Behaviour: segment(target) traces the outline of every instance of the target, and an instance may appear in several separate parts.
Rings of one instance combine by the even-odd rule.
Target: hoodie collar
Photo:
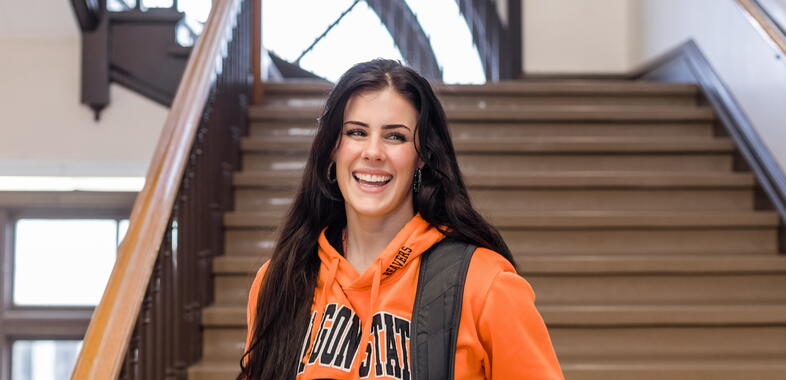
[[[411,220],[407,222],[372,263],[363,273],[359,273],[339,251],[341,248],[340,239],[335,248],[328,238],[331,234],[327,227],[323,229],[318,240],[319,248],[318,253],[322,263],[321,273],[328,275],[321,279],[328,282],[337,281],[342,288],[359,288],[372,286],[376,277],[382,282],[408,265],[417,257],[445,237],[440,231],[422,218],[418,212]]]

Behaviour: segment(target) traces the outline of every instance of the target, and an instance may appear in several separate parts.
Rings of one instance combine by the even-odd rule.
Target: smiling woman
[[[404,224],[413,217],[413,198],[411,192],[415,170],[423,167],[424,163],[418,156],[414,141],[414,131],[417,120],[417,111],[411,102],[388,86],[384,89],[360,92],[350,98],[344,112],[343,133],[331,158],[335,161],[337,183],[344,199],[348,226],[362,226],[359,230],[349,232],[348,248],[345,252],[347,258],[359,272],[366,269],[376,257],[373,253],[381,251],[387,243]],[[374,239],[378,232],[383,232],[382,239]]]
[[[534,305],[534,294],[528,282],[518,274],[512,255],[497,230],[486,222],[472,206],[458,166],[442,107],[428,82],[419,74],[395,61],[379,59],[355,65],[342,76],[328,97],[307,162],[300,189],[279,234],[273,257],[259,269],[249,293],[247,315],[248,331],[239,379],[428,379],[563,379],[545,324]],[[462,247],[465,267],[458,284],[457,310],[429,302],[430,295],[453,286],[429,275],[433,258],[458,257],[452,247]],[[421,340],[422,326],[428,326],[427,339]],[[444,376],[433,376],[434,371],[445,367]],[[418,305],[439,305],[430,311]],[[444,266],[453,267],[460,263],[454,260]]]

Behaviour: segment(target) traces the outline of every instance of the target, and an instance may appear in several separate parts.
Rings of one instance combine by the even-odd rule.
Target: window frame
[[[30,218],[43,219],[114,219],[118,221],[129,218],[132,205],[136,196],[136,192],[93,192],[76,191],[72,192],[0,192],[0,380],[11,380],[12,351],[14,342],[20,340],[82,340],[89,324],[94,310],[94,306],[64,306],[14,305],[13,298],[15,267],[15,230],[17,221]]]

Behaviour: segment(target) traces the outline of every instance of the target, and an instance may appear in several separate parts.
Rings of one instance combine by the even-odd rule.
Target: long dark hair
[[[289,380],[295,378],[299,355],[306,333],[320,262],[317,252],[317,240],[321,230],[327,226],[346,223],[344,202],[337,184],[328,182],[327,172],[331,161],[330,156],[341,135],[345,106],[352,95],[360,91],[384,89],[390,87],[412,102],[418,113],[416,128],[418,155],[424,162],[421,188],[414,196],[413,208],[429,223],[441,228],[445,235],[494,250],[516,265],[511,253],[500,235],[472,206],[458,166],[444,111],[428,82],[413,70],[394,60],[376,59],[371,61],[357,64],[344,73],[330,93],[318,123],[318,128],[295,200],[278,234],[278,239],[257,299],[256,316],[251,341],[241,360],[241,373],[237,379],[262,379]]]

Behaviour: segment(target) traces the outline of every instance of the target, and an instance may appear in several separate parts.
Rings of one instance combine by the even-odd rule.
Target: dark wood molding
[[[694,41],[690,40],[641,67],[631,75],[632,79],[654,81],[694,83],[698,85],[705,101],[714,108],[720,125],[724,128],[718,132],[727,135],[733,139],[739,154],[734,164],[737,169],[750,169],[757,179],[755,206],[762,209],[774,209],[780,214],[779,237],[779,252],[786,254],[786,229],[783,224],[786,219],[786,177],[779,165],[728,88]]]
[[[175,8],[151,8],[147,10],[133,9],[117,12],[109,12],[102,8],[91,11],[86,0],[72,0],[72,7],[79,22],[82,36],[81,102],[91,108],[97,121],[101,112],[110,103],[109,86],[111,82],[117,83],[150,99],[164,106],[170,106],[176,90],[192,48],[178,45],[176,41],[176,27],[184,15]]]
[[[508,59],[510,62],[510,71],[511,77],[507,79],[521,79],[523,76],[523,35],[522,0],[507,0],[507,45]]]

